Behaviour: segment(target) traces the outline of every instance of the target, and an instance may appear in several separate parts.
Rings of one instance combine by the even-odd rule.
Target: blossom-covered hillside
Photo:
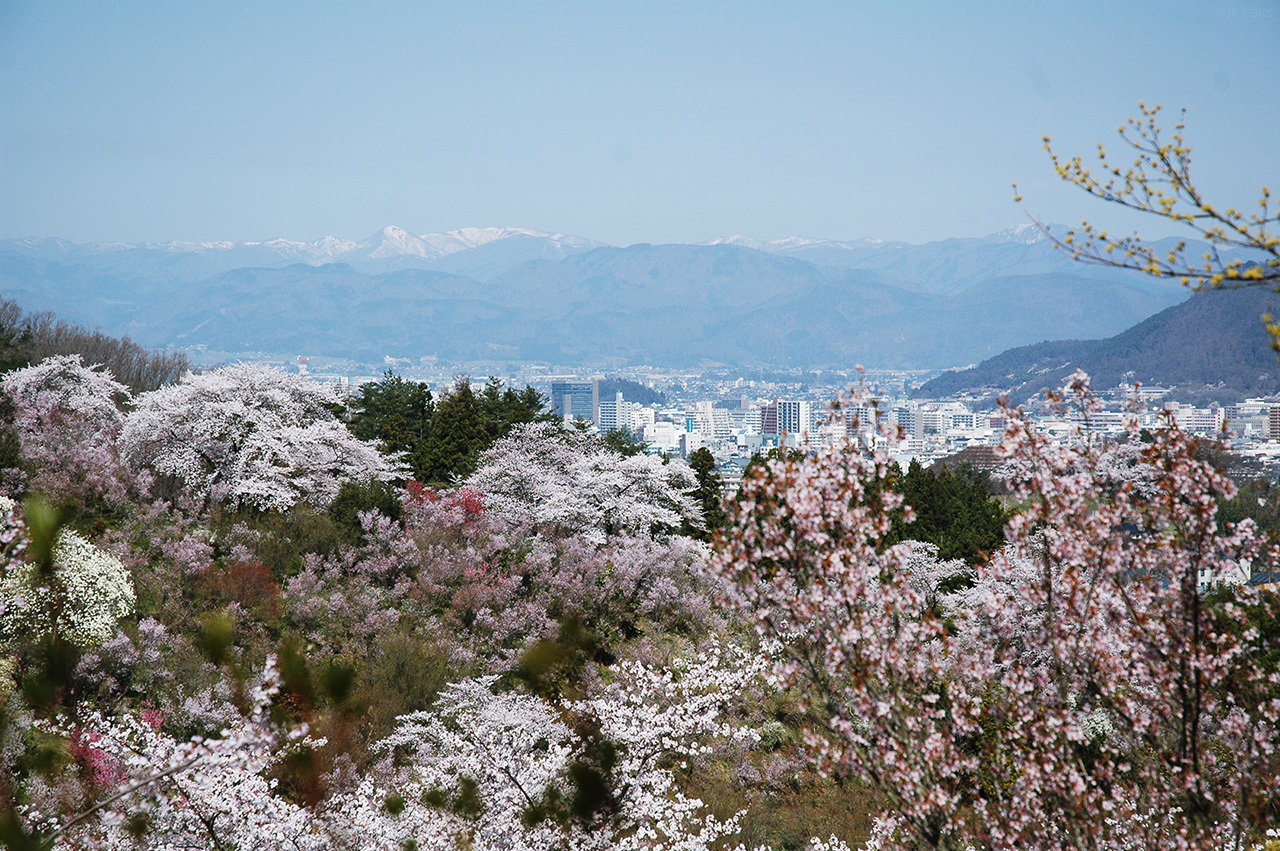
[[[1176,428],[1109,446],[1082,431],[1071,444],[1052,444],[1011,410],[1005,479],[1018,502],[1009,518],[975,483],[898,470],[870,443],[755,461],[722,529],[707,530],[709,464],[633,454],[552,420],[536,392],[461,383],[443,398],[390,374],[345,404],[298,377],[258,367],[232,366],[134,391],[80,356],[54,356],[7,371],[0,533],[0,842],[11,848],[587,849],[874,848],[1262,848],[1280,814],[1280,678],[1275,649],[1278,597],[1252,588],[1204,597],[1199,581],[1275,560],[1253,522],[1224,523],[1217,508],[1235,489]],[[1086,377],[1075,375],[1063,404],[1092,406]]]

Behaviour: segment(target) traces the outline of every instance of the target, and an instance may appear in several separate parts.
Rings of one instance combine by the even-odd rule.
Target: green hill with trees
[[[1280,313],[1280,296],[1264,287],[1204,291],[1141,322],[1126,331],[1106,339],[1051,341],[1010,349],[969,369],[944,373],[914,391],[917,398],[935,398],[966,393],[1006,394],[1019,403],[1049,388],[1059,388],[1078,366],[1090,374],[1097,389],[1134,382],[1175,388],[1179,396],[1230,401],[1280,391],[1280,368],[1262,317],[1266,313]]]

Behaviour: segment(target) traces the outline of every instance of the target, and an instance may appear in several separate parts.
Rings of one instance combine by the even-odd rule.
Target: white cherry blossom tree
[[[195,497],[282,511],[301,501],[323,508],[333,501],[344,479],[390,481],[401,473],[396,463],[380,454],[374,444],[357,440],[337,421],[330,407],[337,401],[331,389],[301,377],[261,365],[241,364],[186,377],[182,382],[138,396],[136,409],[126,418],[121,438],[122,455],[131,463],[180,479]]]
[[[404,848],[503,851],[670,849],[700,851],[719,846],[737,831],[737,817],[720,821],[699,800],[681,795],[664,760],[688,758],[709,750],[716,739],[754,737],[753,731],[728,723],[724,712],[734,696],[760,675],[763,665],[737,650],[705,653],[667,670],[634,662],[617,668],[596,697],[556,707],[540,698],[495,688],[496,677],[465,680],[446,689],[433,710],[403,717],[397,730],[378,746],[388,759],[347,788],[310,810],[279,795],[268,775],[272,765],[292,749],[313,746],[303,726],[281,733],[269,722],[269,706],[281,683],[272,662],[252,692],[252,712],[213,738],[179,742],[140,718],[89,716],[77,728],[45,726],[89,743],[94,766],[112,781],[110,794],[71,818],[46,814],[35,801],[22,809],[28,824],[60,848],[92,849],[163,848],[288,848],[306,851],[399,851]],[[554,788],[565,798],[571,795],[569,770],[585,746],[577,722],[584,719],[617,746],[619,755],[612,770],[616,807],[612,814],[589,823],[530,818],[530,810]]]
[[[482,455],[477,471],[463,484],[484,493],[486,509],[519,524],[532,524],[535,529],[579,533],[598,543],[612,533],[669,533],[678,531],[683,523],[702,520],[690,494],[697,483],[692,471],[683,460],[644,455],[623,457],[589,435],[568,431],[554,423],[536,423],[519,426]]]

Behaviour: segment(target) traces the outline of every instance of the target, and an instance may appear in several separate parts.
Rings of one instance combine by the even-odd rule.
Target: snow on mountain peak
[[[760,250],[766,245],[758,240],[739,234],[734,234],[729,236],[713,238],[698,244],[703,245],[731,245]]]
[[[354,246],[350,254],[354,254],[372,259],[385,259],[400,256],[415,256],[425,259],[433,259],[441,255],[433,246],[399,227],[389,225]]]
[[[1007,228],[987,237],[987,241],[1017,243],[1030,245],[1041,242],[1047,238],[1039,225],[1032,223],[1024,223]]]

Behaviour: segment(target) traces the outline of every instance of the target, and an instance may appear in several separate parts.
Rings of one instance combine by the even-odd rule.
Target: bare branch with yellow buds
[[[1142,241],[1139,235],[1115,237],[1105,231],[1097,231],[1087,222],[1059,237],[1028,212],[1029,219],[1058,247],[1082,262],[1141,271],[1160,277],[1176,278],[1195,289],[1265,285],[1280,287],[1280,207],[1272,208],[1270,190],[1264,186],[1258,204],[1262,211],[1247,216],[1230,206],[1221,212],[1201,195],[1190,176],[1191,148],[1185,141],[1185,109],[1167,140],[1157,121],[1162,105],[1151,107],[1139,102],[1140,117],[1131,117],[1117,129],[1121,140],[1135,158],[1128,168],[1113,164],[1103,144],[1098,144],[1101,182],[1078,156],[1063,160],[1054,150],[1049,135],[1042,140],[1058,176],[1100,200],[1179,223],[1193,230],[1209,247],[1200,261],[1187,256],[1185,241],[1163,255]],[[1257,254],[1258,260],[1223,259],[1219,249]],[[1022,197],[1014,183],[1015,201],[1021,205]]]

